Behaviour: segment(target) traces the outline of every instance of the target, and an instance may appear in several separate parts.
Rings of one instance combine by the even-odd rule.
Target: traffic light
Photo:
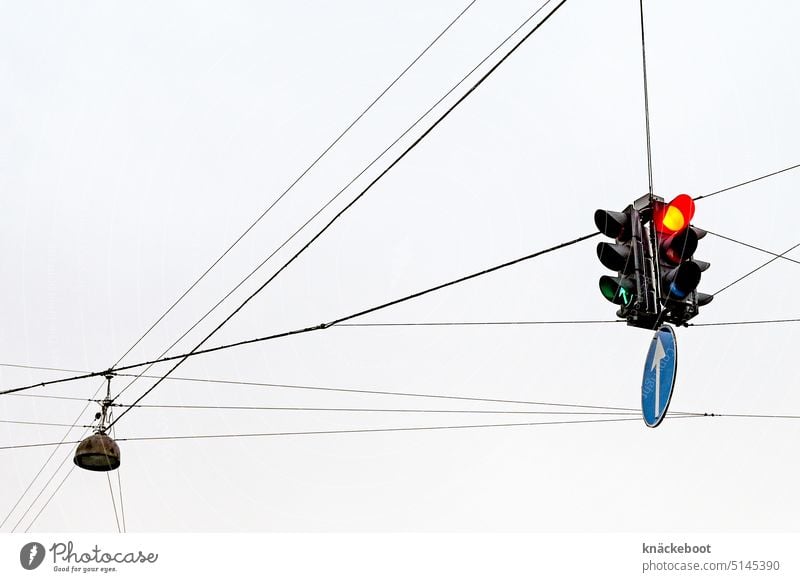
[[[653,207],[653,227],[656,233],[657,255],[659,270],[659,287],[661,302],[666,313],[663,319],[680,325],[685,323],[697,314],[697,308],[710,302],[714,296],[696,292],[702,274],[711,264],[693,258],[699,240],[705,236],[705,231],[690,225],[695,210],[693,198],[686,194],[681,194],[668,204],[655,200]]]
[[[605,275],[600,278],[599,283],[601,292],[605,298],[613,303],[622,306],[622,310],[632,305],[637,294],[636,281],[634,276],[635,266],[635,254],[633,232],[632,208],[628,207],[624,212],[609,211],[600,209],[595,212],[594,221],[599,231],[609,237],[615,239],[615,243],[602,242],[597,245],[597,254],[600,261],[607,268],[618,273],[616,277]]]
[[[615,240],[611,242],[602,242],[597,245],[597,256],[605,267],[616,272],[616,276],[604,274],[599,282],[601,292],[606,299],[620,306],[617,316],[627,320],[628,325],[653,330],[664,322],[683,325],[698,313],[698,308],[710,302],[714,297],[697,291],[702,272],[709,268],[709,263],[693,258],[699,242],[706,235],[705,231],[691,225],[695,210],[693,198],[683,193],[667,204],[659,197],[648,194],[636,200],[623,211],[596,210],[594,217],[595,223],[601,233]]]

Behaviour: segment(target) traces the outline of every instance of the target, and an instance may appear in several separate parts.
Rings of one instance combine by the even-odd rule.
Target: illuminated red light
[[[686,194],[681,194],[669,203],[655,210],[654,221],[655,227],[658,232],[670,234],[677,232],[689,226],[694,214],[695,206],[692,197]]]

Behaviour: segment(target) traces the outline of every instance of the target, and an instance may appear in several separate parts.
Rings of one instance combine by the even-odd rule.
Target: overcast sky
[[[398,6],[372,2],[82,3],[0,2],[0,248],[1,362],[85,370],[108,369],[469,2],[410,2]],[[798,420],[718,418],[669,419],[653,430],[637,418],[629,422],[404,432],[122,443],[121,485],[128,531],[492,531],[791,530],[799,523],[798,467],[786,456],[800,437]],[[208,343],[215,345],[321,323],[592,232],[595,208],[622,209],[648,189],[638,2],[570,0],[434,131]],[[335,328],[192,358],[173,374],[182,377],[638,408],[643,365],[651,333],[620,324],[589,325]],[[667,200],[684,191],[696,197],[800,162],[800,46],[795,33],[800,10],[793,1],[755,2],[645,2],[654,189]],[[540,2],[478,0],[453,27],[193,291],[123,361],[130,364],[158,356],[532,13]],[[678,375],[672,411],[800,415],[797,323],[678,329]],[[608,320],[617,309],[599,294],[595,239],[363,318],[363,322]],[[118,437],[252,433],[577,420],[602,417],[513,414],[257,411],[140,408],[116,424]],[[142,404],[533,411],[572,409],[166,380]],[[798,243],[800,169],[698,202],[694,224],[778,253]],[[797,317],[798,264],[779,260],[717,296],[695,321],[701,323]],[[171,352],[188,351],[299,249],[470,86],[463,84]],[[33,525],[32,531],[117,531],[106,475],[75,469]],[[708,235],[696,256],[712,263],[699,288],[711,294],[770,258],[766,254]],[[49,447],[0,451],[0,519],[5,518],[53,450]],[[73,445],[61,447],[2,528],[24,530],[72,467]],[[84,405],[81,401],[0,396],[0,419],[73,424]],[[0,424],[0,444],[61,441],[65,427]],[[95,378],[27,393],[90,398],[103,382]],[[3,367],[0,376],[4,389],[66,374]],[[118,401],[129,404],[155,381],[140,379]],[[76,424],[89,425],[97,408],[89,407]]]

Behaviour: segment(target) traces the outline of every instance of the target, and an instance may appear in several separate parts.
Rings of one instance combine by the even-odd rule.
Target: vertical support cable
[[[660,280],[659,244],[654,221],[654,194],[652,164],[649,110],[649,102],[646,61],[646,50],[643,5],[643,0],[639,0],[640,10],[640,22],[642,53],[644,101],[646,137],[646,145],[648,176],[648,191],[650,216],[649,223],[649,234],[652,262],[652,283],[655,302],[655,311],[658,315],[653,328],[658,329],[665,313],[661,308]]]
[[[647,80],[646,58],[645,39],[643,8],[643,0],[640,0],[640,17],[641,31],[642,53],[643,75],[644,99],[646,131],[646,144],[647,154],[648,174],[649,188],[648,192],[652,203],[653,191],[652,164],[651,157],[651,140],[650,133],[649,110],[648,85]]]
[[[122,529],[120,525],[120,522],[117,507],[113,490],[110,476],[107,471],[106,474],[110,493],[114,514],[118,533],[122,533]]]
[[[121,527],[121,533],[127,533],[127,529],[125,513],[121,480],[121,466],[116,471],[118,487],[119,499]],[[116,439],[116,431],[115,427],[111,428],[112,438]],[[110,420],[113,420],[113,409],[110,413]],[[112,493],[112,501],[113,499],[113,491]]]

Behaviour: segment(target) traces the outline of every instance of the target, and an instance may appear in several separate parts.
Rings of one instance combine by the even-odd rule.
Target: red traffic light
[[[654,211],[654,224],[657,231],[663,234],[671,234],[682,230],[689,226],[695,211],[695,206],[692,197],[686,194],[681,194],[668,204],[660,204]]]

